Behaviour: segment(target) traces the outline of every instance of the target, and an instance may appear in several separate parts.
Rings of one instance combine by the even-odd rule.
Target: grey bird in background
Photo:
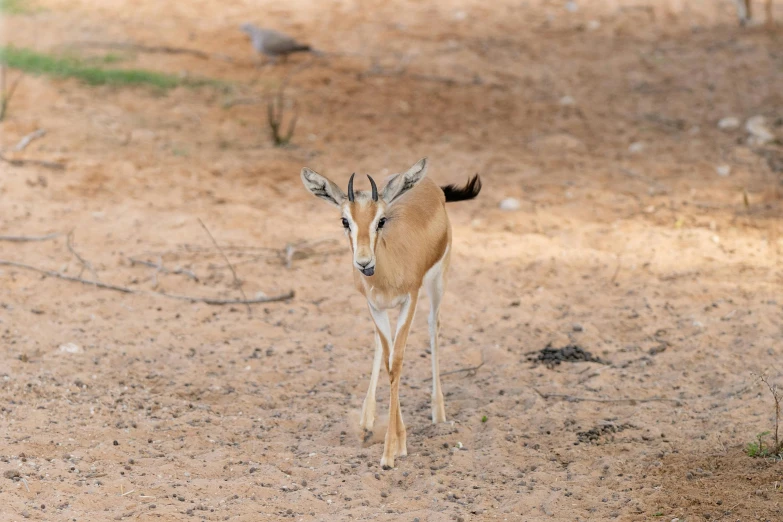
[[[256,51],[269,57],[275,62],[278,57],[282,57],[284,61],[289,54],[300,52],[308,52],[312,50],[310,46],[305,44],[301,44],[291,37],[276,31],[267,29],[260,28],[250,23],[245,23],[240,27],[242,31],[248,34],[251,39],[252,45]]]

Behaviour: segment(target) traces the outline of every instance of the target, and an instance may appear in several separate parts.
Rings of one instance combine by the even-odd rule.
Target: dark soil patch
[[[608,364],[607,362],[593,355],[588,351],[577,345],[571,344],[561,348],[553,348],[550,342],[546,347],[539,351],[535,352],[529,352],[527,355],[527,360],[536,363],[544,363],[549,369],[564,362],[594,362],[602,364]]]
[[[634,426],[630,424],[622,424],[606,423],[594,427],[586,431],[577,432],[577,439],[582,443],[589,443],[596,444],[603,435],[610,435],[613,440],[613,434],[621,432],[625,430],[634,428]]]

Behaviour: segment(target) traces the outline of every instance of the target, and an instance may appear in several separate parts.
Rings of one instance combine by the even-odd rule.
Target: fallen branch
[[[128,259],[131,263],[132,266],[137,264],[154,268],[158,271],[165,274],[184,275],[192,279],[198,283],[199,279],[195,273],[189,270],[182,268],[168,269],[161,264],[157,264],[149,261],[140,260],[133,257],[128,257]]]
[[[287,293],[276,296],[255,298],[251,299],[224,299],[204,297],[197,297],[159,292],[147,292],[145,293],[151,295],[158,295],[172,299],[197,303],[199,302],[212,305],[246,305],[263,303],[279,301],[285,301],[293,298],[295,295],[293,289]],[[139,292],[132,291],[133,293],[144,294],[145,292]]]
[[[48,132],[44,129],[38,129],[33,132],[23,137],[12,150],[17,151],[22,151],[33,141],[44,136]]]
[[[81,276],[85,269],[89,271],[92,275],[95,281],[99,281],[99,278],[91,263],[78,254],[72,245],[72,241],[74,230],[71,230],[67,236],[66,244],[67,248],[72,255],[81,263],[82,269],[77,277]]]
[[[445,376],[459,373],[463,372],[467,372],[466,377],[474,376],[477,372],[485,363],[483,350],[481,356],[481,361],[478,365],[473,367],[465,368],[454,370],[440,374],[441,377]],[[425,383],[428,380],[432,380],[430,378],[425,379]]]
[[[243,289],[241,281],[239,279],[233,266],[226,255],[217,242],[214,237],[200,218],[197,218],[200,224],[210,238],[215,247],[220,253],[226,262],[232,274],[234,283],[237,287],[244,300],[247,301],[247,297]],[[248,314],[250,315],[252,313],[249,305],[247,305]]]
[[[64,170],[66,165],[59,163],[40,160],[20,159],[10,159],[0,154],[0,161],[3,161],[15,166],[35,165],[55,170]]]
[[[659,402],[673,402],[678,405],[682,402],[677,399],[655,397],[649,398],[631,398],[609,399],[582,397],[562,394],[547,394],[540,392],[537,388],[532,389],[540,396],[545,399],[562,399],[571,402],[588,402],[611,403],[627,402],[632,403]]]
[[[69,281],[95,286],[101,288],[132,294],[137,292],[129,288],[108,284],[97,281],[90,281],[77,277],[70,276],[54,271],[40,268],[25,264],[12,261],[0,260],[0,266],[9,266],[34,271],[49,276]]]
[[[62,235],[61,233],[53,233],[48,235],[40,236],[0,236],[0,241],[17,242],[34,242],[45,241],[53,239]]]
[[[252,299],[234,300],[227,300],[215,298],[203,297],[197,297],[157,292],[138,291],[130,288],[104,283],[97,281],[91,281],[76,277],[70,276],[54,271],[40,268],[22,263],[0,259],[0,266],[9,266],[32,271],[48,276],[64,280],[116,291],[127,294],[161,296],[167,298],[192,302],[199,302],[214,305],[225,305],[254,304],[288,300],[293,298],[295,294],[293,290],[281,295],[268,297],[267,296]]]

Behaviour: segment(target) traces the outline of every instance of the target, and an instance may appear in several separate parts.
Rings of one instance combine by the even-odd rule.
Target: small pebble
[[[634,142],[629,145],[628,150],[631,153],[639,153],[643,151],[645,147],[644,143],[640,142]]]
[[[567,95],[560,98],[559,103],[562,106],[573,106],[575,105],[575,101],[573,97],[569,95]]]
[[[718,123],[718,128],[722,130],[730,130],[737,129],[740,125],[740,120],[735,117],[723,117]]]
[[[729,176],[731,172],[731,167],[728,165],[720,165],[716,167],[716,171],[719,176],[724,177]]]
[[[752,145],[765,145],[775,140],[775,137],[767,126],[766,120],[764,116],[758,115],[747,120],[745,127],[747,131],[751,136],[748,142]]]
[[[576,332],[582,332],[584,329],[582,325],[578,323],[574,323],[572,326],[573,331]]]
[[[509,197],[502,200],[499,205],[499,209],[506,211],[513,211],[518,210],[522,207],[518,199]]]

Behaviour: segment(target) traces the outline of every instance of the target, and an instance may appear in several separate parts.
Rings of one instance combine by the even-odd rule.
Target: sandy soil
[[[66,171],[3,164],[0,179],[0,235],[34,235],[73,231],[71,248],[91,265],[87,270],[69,250],[65,236],[30,244],[0,241],[0,258],[134,289],[130,295],[0,266],[0,511],[2,520],[458,520],[783,520],[783,463],[746,457],[742,448],[775,422],[772,400],[753,375],[764,371],[781,386],[783,148],[749,143],[744,120],[763,114],[772,133],[783,136],[783,32],[759,27],[739,29],[731,2],[583,2],[571,13],[558,1],[437,2],[199,1],[186,2],[38,0],[36,12],[6,18],[4,43],[59,53],[106,54],[79,42],[126,42],[194,48],[234,59],[124,52],[118,65],[225,80],[232,89],[91,88],[70,80],[26,76],[0,129],[6,157],[64,162]],[[336,214],[304,191],[298,173],[305,164],[346,184],[350,172],[377,174],[401,170],[428,155],[436,181],[451,184],[481,172],[485,186],[478,200],[449,207],[454,230],[453,272],[442,312],[443,373],[484,364],[476,371],[444,375],[448,424],[430,425],[426,313],[417,315],[408,348],[401,394],[410,454],[389,471],[379,469],[384,421],[365,442],[357,426],[372,359],[372,327],[362,299],[352,288],[350,258]],[[288,32],[332,54],[259,69],[238,24],[249,20]],[[271,147],[261,95],[288,76],[300,121],[290,148]],[[150,292],[233,299],[241,296],[230,271],[197,220],[201,218],[227,252],[249,297],[296,291],[293,300],[243,307],[180,302]],[[608,362],[547,366],[529,363],[527,354],[550,345],[576,344]],[[19,153],[9,149],[37,127],[48,133]],[[740,119],[740,128],[721,131],[716,123],[729,115]],[[381,380],[378,411],[385,414],[389,387]],[[505,197],[518,198],[519,210],[499,210]],[[132,257],[163,268],[133,264]]]

